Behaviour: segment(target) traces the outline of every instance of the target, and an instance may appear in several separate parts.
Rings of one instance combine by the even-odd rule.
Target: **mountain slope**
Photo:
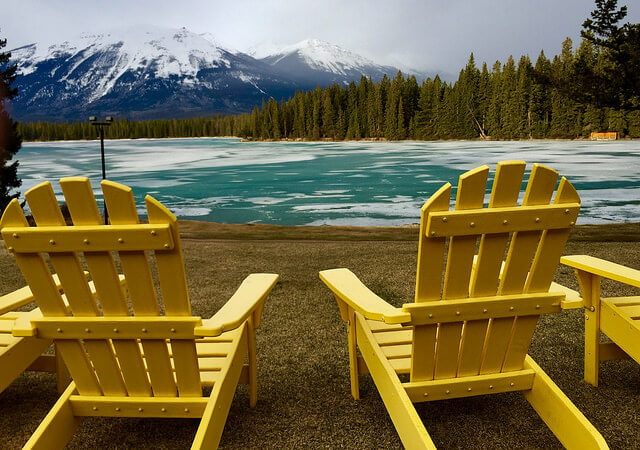
[[[270,54],[262,56],[260,60],[270,65],[280,73],[301,83],[306,84],[309,80],[323,85],[334,83],[347,83],[351,81],[358,81],[363,74],[377,81],[385,75],[392,77],[399,71],[395,67],[379,65],[368,59],[337,46],[317,39],[308,39],[289,46],[284,47]]]
[[[127,116],[139,119],[194,117],[214,114],[248,112],[267,98],[288,98],[300,90],[359,80],[362,75],[378,80],[385,74],[394,76],[398,68],[378,65],[367,59],[334,45],[318,40],[305,40],[259,59],[238,51],[225,48],[209,33],[197,34],[187,30],[145,26],[119,29],[99,34],[84,34],[74,40],[47,47],[37,44],[31,44],[12,50],[12,61],[18,64],[20,74],[15,83],[20,95],[12,103],[14,117],[23,121],[48,120],[56,121],[85,119],[91,115]]]
[[[246,55],[231,53],[203,37],[184,29],[178,30],[152,27],[118,30],[104,34],[84,35],[75,41],[44,48],[35,44],[12,50],[12,59],[19,64],[21,76],[15,81],[20,93],[13,105],[15,116],[22,120],[80,119],[92,114],[132,115],[141,118],[194,116],[208,112],[234,113],[247,111],[266,97],[287,96],[298,87],[293,81],[273,72],[269,66]]]

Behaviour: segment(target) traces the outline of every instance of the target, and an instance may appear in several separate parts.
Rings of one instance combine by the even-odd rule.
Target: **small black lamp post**
[[[102,178],[104,180],[106,178],[105,154],[104,149],[104,126],[110,126],[113,121],[113,117],[107,116],[104,121],[98,121],[95,116],[90,116],[89,120],[91,124],[98,127],[101,147]],[[104,215],[105,225],[109,224],[108,223],[108,214],[105,202]]]

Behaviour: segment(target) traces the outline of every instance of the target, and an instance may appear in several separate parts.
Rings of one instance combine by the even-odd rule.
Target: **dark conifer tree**
[[[8,112],[9,101],[18,95],[17,89],[10,86],[17,76],[17,66],[8,64],[12,53],[1,51],[7,44],[6,39],[0,39],[0,210],[4,210],[5,208],[12,199],[17,197],[19,193],[14,191],[22,184],[17,175],[18,161],[11,162],[21,147],[22,139],[17,130],[17,123],[13,121]]]

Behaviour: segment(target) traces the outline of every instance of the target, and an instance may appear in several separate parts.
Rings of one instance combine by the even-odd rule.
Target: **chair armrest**
[[[10,293],[0,296],[0,315],[4,314],[35,301],[34,296],[29,286],[24,287]],[[62,288],[61,283],[57,275],[54,273],[53,278],[54,282],[58,291],[62,293]],[[88,276],[88,272],[84,273]]]
[[[412,319],[409,313],[403,312],[401,308],[394,307],[378,296],[370,290],[348,269],[343,268],[321,271],[319,274],[320,278],[333,292],[338,299],[346,303],[356,311],[362,314],[365,318],[374,320],[383,321],[388,324],[395,324],[408,322]]]
[[[559,284],[555,282],[552,282],[550,287],[549,292],[561,292],[565,294],[565,300],[561,301],[561,306],[562,310],[584,308],[584,302],[578,291],[572,289]]]
[[[35,326],[31,323],[31,319],[44,317],[38,307],[26,313],[14,313],[17,314],[12,331],[14,337],[36,336],[37,332]],[[92,295],[96,298],[97,294],[94,282],[90,281],[88,284]],[[119,282],[122,287],[126,286],[126,280],[124,274],[119,274]],[[58,278],[54,273],[53,277],[57,287],[61,293],[63,292]],[[70,314],[70,308],[64,296],[62,297],[66,307],[67,314]],[[89,277],[89,272],[85,272],[85,276]],[[31,293],[31,301],[35,300]],[[28,287],[18,290],[28,289]],[[31,292],[29,288],[29,293]]]
[[[257,310],[261,313],[261,306],[266,297],[278,281],[280,275],[274,274],[251,274],[245,279],[237,290],[222,308],[212,318],[203,320],[201,326],[196,327],[194,331],[197,336],[218,336],[224,332],[229,331],[236,328],[246,321],[253,312]]]
[[[586,255],[574,255],[561,258],[560,262],[565,265],[569,266],[573,268],[620,282],[636,287],[640,287],[640,271],[598,258]]]

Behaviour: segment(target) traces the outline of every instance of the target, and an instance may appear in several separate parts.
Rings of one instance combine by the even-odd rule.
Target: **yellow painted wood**
[[[465,236],[465,235],[451,237],[449,245],[443,290],[443,301],[468,297],[474,257],[478,235]],[[457,372],[461,340],[464,340],[462,322],[440,324],[437,335],[436,358],[434,378],[438,379],[454,377]],[[482,208],[486,191],[487,179],[489,170],[488,166],[483,166],[460,175],[456,201],[455,210],[461,212],[465,210]],[[440,223],[444,223],[441,219]]]
[[[201,418],[209,399],[201,397],[191,398],[178,397],[174,398],[165,398],[160,401],[156,398],[144,397],[119,397],[115,396],[103,397],[97,397],[73,395],[68,399],[74,415],[78,417],[94,416],[99,417],[135,417],[158,418]]]
[[[576,275],[579,281],[581,291],[585,304],[585,341],[584,364],[584,378],[586,382],[594,386],[598,386],[599,362],[600,324],[601,316],[600,311],[601,307],[600,296],[600,289],[601,277],[581,270],[576,270]]]
[[[640,296],[631,296],[627,297],[608,297],[600,300],[610,302],[616,306],[635,305],[640,305]]]
[[[552,282],[549,289],[550,292],[560,292],[565,294],[565,299],[561,303],[561,307],[563,310],[570,309],[578,309],[584,307],[584,302],[578,291],[571,289],[557,283]]]
[[[359,381],[358,377],[359,373],[357,353],[357,337],[355,317],[355,311],[350,306],[348,309],[348,342],[349,358],[350,378],[351,392],[352,396],[355,400],[359,400],[360,396],[359,389]]]
[[[64,448],[67,443],[71,440],[76,429],[81,422],[81,418],[74,416],[69,400],[71,396],[75,394],[76,390],[76,385],[72,382],[67,388],[24,446],[23,449],[44,450],[49,450],[53,448]]]
[[[43,338],[60,339],[84,339],[88,340],[109,339],[164,339],[168,337],[178,339],[195,339],[194,329],[201,323],[201,318],[189,316],[185,317],[170,317],[166,316],[150,317],[75,317],[68,316],[64,317],[44,317],[30,320],[31,325],[35,327],[36,335]],[[19,335],[23,330],[17,329],[15,334]]]
[[[525,293],[547,292],[550,287],[566,243],[571,228],[546,229],[542,234],[531,268],[524,287]],[[516,370],[521,368],[528,350],[538,319],[535,315],[528,317],[518,317],[515,322],[513,335],[503,364],[503,371]],[[563,206],[571,204],[579,204],[580,200],[575,188],[562,176],[554,201],[554,205]]]
[[[348,269],[332,269],[319,272],[319,275],[321,279],[332,291],[338,298],[349,305],[350,307],[364,315],[366,318],[383,321],[386,323],[401,323],[410,318],[408,314],[404,313],[398,308],[392,306],[371,291]]]
[[[25,286],[10,293],[0,296],[0,319],[2,319],[2,315],[6,313],[33,302],[35,302],[35,298],[29,286]],[[62,293],[62,287],[59,279],[57,275],[53,274],[52,277],[55,285],[59,292]]]
[[[499,292],[503,294],[518,293],[522,292],[540,236],[540,231],[530,231],[528,232],[516,232],[512,238],[504,269],[502,274]],[[558,176],[557,172],[538,164],[534,164],[525,193],[522,206],[536,206],[548,204],[555,188]]]
[[[408,329],[404,329],[386,332],[384,333],[375,333],[374,335],[377,343],[382,346],[391,345],[395,345],[412,343],[412,337],[413,332],[410,328]]]
[[[447,399],[525,390],[531,389],[534,378],[534,370],[527,369],[513,372],[461,377],[443,380],[435,380],[423,382],[414,382],[402,383],[410,399],[413,403]]]
[[[603,332],[624,351],[636,361],[640,361],[640,323],[636,320],[631,319],[627,315],[620,311],[620,308],[608,302],[601,302],[600,319],[600,327]]]
[[[113,257],[110,252],[85,251],[84,256],[93,280],[103,314],[107,316],[129,316],[130,312],[126,302],[123,285],[117,271]],[[75,225],[85,226],[94,225],[101,225],[102,221],[89,179],[85,177],[62,178],[60,182],[70,214]],[[151,396],[151,386],[142,359],[137,342],[133,340],[118,339],[111,342],[115,351],[127,392],[132,396]]]
[[[250,407],[255,407],[257,403],[257,362],[256,339],[253,317],[248,317],[246,324],[247,342],[248,360],[249,380]]]
[[[604,361],[624,359],[630,359],[631,357],[621,348],[613,342],[602,343],[602,341],[599,345],[599,360]]]
[[[537,315],[512,319],[497,319],[492,321],[487,337],[484,356],[480,373],[491,373],[502,370],[517,370],[521,368],[537,321]],[[540,231],[516,231],[512,237],[501,278],[498,293],[504,295],[522,293],[541,234]],[[532,206],[547,205],[551,199],[557,183],[558,172],[539,164],[534,164],[525,192],[522,207]],[[507,335],[514,340],[506,368],[504,365],[510,345],[504,341]]]
[[[459,211],[437,212],[430,215],[429,222],[425,231],[428,236],[465,236],[483,234],[497,234],[502,233],[506,230],[523,232],[524,231],[540,231],[550,229],[560,229],[569,228],[575,225],[580,206],[577,202],[564,205],[524,206],[505,207],[490,209],[475,209],[468,211]]]
[[[605,278],[610,279],[636,287],[640,287],[640,271],[598,258],[586,255],[574,255],[561,257],[561,263],[571,267],[598,275]]]
[[[64,292],[75,317],[89,317],[98,315],[98,308],[93,296],[77,253],[70,250],[66,252],[54,253],[49,254],[51,263],[64,287]],[[108,342],[91,340],[83,342],[93,366],[83,376],[90,377],[97,376],[102,392],[111,395],[127,395],[122,377],[111,346]],[[70,227],[67,227],[50,184],[45,184],[28,191],[25,195],[38,229],[42,227],[74,230]],[[36,252],[44,252],[47,244],[39,241],[38,237],[20,232],[16,240],[22,242],[36,242],[32,247]],[[76,379],[77,375],[71,367],[72,376]]]
[[[79,226],[67,229],[56,226],[45,226],[29,229],[8,227],[3,229],[2,235],[7,247],[13,247],[14,252],[30,253],[44,251],[52,253],[83,251],[125,251],[148,250],[164,250],[173,248],[173,239],[168,225],[139,224],[135,226],[126,225],[116,226]]]
[[[343,301],[338,297],[334,295],[335,298],[338,305],[339,310],[341,318],[344,322],[348,322],[349,320],[348,309],[349,311],[349,305]]]
[[[219,443],[233,397],[242,371],[244,359],[247,354],[247,340],[246,325],[241,325],[238,342],[228,360],[228,364],[221,372],[221,381],[213,386],[209,400],[203,413],[201,422],[196,433],[191,449],[202,449],[217,448]]]
[[[524,364],[524,368],[533,370],[535,374],[533,385],[531,389],[524,392],[524,396],[542,419],[565,447],[570,450],[597,449],[607,449],[608,447],[604,439],[588,420],[563,393],[538,365],[527,355]]]
[[[264,300],[279,279],[279,276],[275,274],[258,274],[254,273],[245,278],[238,289],[222,308],[211,318],[204,320],[201,327],[196,327],[195,333],[201,336],[216,336],[227,330],[234,329],[244,322],[256,309]]]
[[[471,301],[464,299],[451,300],[444,302],[407,303],[403,305],[402,310],[411,314],[411,324],[418,325],[475,320],[487,318],[513,317],[517,315],[526,315],[546,313],[555,313],[561,311],[560,304],[565,295],[561,293],[536,293],[532,294],[524,294],[475,298]]]
[[[388,363],[397,374],[410,374],[411,362],[412,359],[410,355],[409,357],[403,358],[388,359]],[[365,375],[370,373],[365,361],[361,356],[358,356],[358,365],[359,375]],[[384,354],[384,347],[380,347],[381,348]]]
[[[0,366],[3,370],[0,370],[0,393],[7,387],[41,355],[51,344],[51,340],[43,340],[31,338],[16,338],[11,344],[5,347],[0,347]]]
[[[34,295],[38,300],[38,306],[44,315],[67,315],[68,311],[57,286],[41,254],[16,254],[16,261]],[[58,348],[69,369],[73,374],[79,391],[86,394],[100,395],[102,392],[83,347],[78,341],[60,342]],[[19,202],[14,198],[5,210],[0,221],[0,228],[9,227],[29,227]],[[44,183],[33,188],[27,192],[42,190],[54,198],[50,183]]]
[[[419,302],[439,299],[441,295],[442,274],[445,243],[445,237],[434,237],[426,236],[426,226],[429,215],[439,211],[448,211],[451,194],[451,184],[446,183],[434,194],[430,198],[423,206],[421,210],[421,226],[419,236],[419,243],[416,280],[415,301]]]
[[[558,220],[557,227],[547,229],[543,233],[525,285],[524,292],[543,292],[548,291],[554,276],[570,231],[570,227],[563,227],[559,226],[561,220]],[[575,189],[567,179],[562,176],[554,201],[554,205],[561,208],[570,205],[579,205],[580,199],[578,194]]]
[[[469,293],[469,297],[483,297],[496,294],[500,273],[509,236],[509,233],[482,234],[475,267],[472,272]],[[521,186],[526,164],[521,161],[507,161],[498,163],[489,201],[488,209],[510,207],[516,205]],[[465,323],[458,367],[457,376],[468,376],[477,375],[480,370],[487,330],[489,325],[489,320],[473,320]]]
[[[356,326],[358,343],[363,357],[395,427],[403,444],[407,448],[416,449],[420,448],[429,449],[436,449],[431,439],[406,392],[389,361],[385,358],[375,340],[373,334],[368,328],[364,317],[356,311]]]
[[[126,278],[132,308],[135,316],[159,316],[160,312],[147,257],[144,251],[119,252],[121,265]],[[172,372],[168,354],[167,343],[163,340],[145,340],[142,343],[154,396],[172,397],[177,395],[177,389]],[[140,223],[132,191],[129,187],[103,179],[101,184],[106,205],[112,225],[130,225]]]
[[[427,237],[425,231],[428,215],[436,211],[445,211],[449,209],[451,193],[451,186],[448,182],[434,194],[422,207],[417,266],[415,296],[416,303],[440,299],[445,239],[440,237]],[[414,349],[434,349],[423,352],[415,352],[417,357],[411,358],[411,372],[410,379],[415,380],[432,380],[434,375],[437,325],[416,326],[412,338],[412,345]]]
[[[154,198],[147,196],[145,199],[150,225],[155,226],[168,226],[171,234],[171,240],[175,243],[175,247],[156,250],[155,255],[163,303],[167,315],[178,316],[182,315],[189,316],[191,312],[182,252],[179,235],[177,220],[175,216]],[[198,364],[194,340],[179,340],[172,339],[173,359],[175,363],[178,392],[182,396],[198,396],[202,395],[200,380],[198,374]]]
[[[68,369],[65,364],[60,353],[58,344],[54,344],[55,357],[56,367],[56,378],[57,390],[59,394],[63,393],[72,381],[71,376]]]
[[[576,443],[587,443],[586,448],[604,448],[602,438],[539,368],[526,355],[539,314],[543,312],[560,312],[562,304],[569,306],[583,302],[577,292],[552,284],[551,280],[566,240],[564,234],[572,224],[565,217],[547,226],[525,231],[508,227],[483,236],[481,230],[469,235],[454,235],[451,240],[444,283],[442,287],[442,250],[445,239],[425,232],[428,215],[423,207],[415,304],[405,304],[401,311],[410,315],[412,319],[399,321],[386,320],[379,307],[372,307],[363,315],[355,305],[357,339],[355,343],[361,354],[351,366],[356,367],[359,375],[371,374],[405,446],[412,448],[423,439],[420,425],[410,414],[416,410],[405,406],[409,402],[469,396],[508,391],[522,390],[541,416],[563,443],[571,448],[580,448]],[[557,182],[557,173],[543,166],[535,165],[525,193],[524,208],[518,209],[529,214],[545,210],[561,211],[559,206],[548,206]],[[488,209],[513,207],[516,203],[524,168],[523,162],[500,163]],[[476,201],[475,209],[481,208],[486,184],[486,169],[482,167],[466,174],[467,180],[459,191],[455,215],[460,209],[457,204]],[[561,214],[577,214],[579,198],[570,184],[563,179],[554,204],[577,208]],[[450,185],[445,185],[425,206],[440,202],[439,211],[447,210]],[[628,321],[640,313],[640,300],[625,304]],[[401,393],[397,387],[398,375],[411,372],[411,377]],[[555,417],[556,411],[579,431],[572,430]],[[514,232],[504,266],[503,261],[509,232]],[[438,374],[439,361],[433,366],[434,354],[442,357],[444,370]],[[354,284],[361,285],[355,276],[345,280],[345,290]],[[480,252],[474,266],[474,251],[479,236]],[[619,355],[624,352],[612,346],[608,353]],[[432,243],[431,254],[424,253],[425,243]],[[420,367],[422,380],[416,380],[416,367]],[[437,328],[437,334],[421,336],[427,329],[430,333]],[[359,300],[354,293],[352,303],[358,305]],[[450,213],[433,216],[442,220]],[[467,191],[470,198],[461,201]],[[424,445],[433,445],[429,438]],[[541,231],[545,234],[540,245]]]
[[[56,373],[56,355],[42,355],[42,354],[35,359],[34,359],[32,363],[28,366],[26,370],[40,372]]]
[[[151,225],[140,225],[130,188],[110,182],[103,182],[103,191],[113,226],[103,226],[88,178],[64,178],[61,183],[75,225],[65,225],[51,187],[45,183],[29,191],[26,195],[38,227],[51,228],[72,240],[91,227],[98,234],[105,230],[126,230],[166,229],[173,245],[160,248],[140,242],[140,250],[117,248],[124,275],[119,277],[112,255],[97,246],[90,250],[63,247],[67,251],[50,252],[33,242],[34,253],[13,251],[31,288],[6,298],[0,307],[37,300],[39,307],[30,312],[0,315],[0,362],[18,342],[48,344],[47,336],[53,335],[58,350],[55,355],[38,358],[40,351],[28,358],[26,346],[20,356],[35,369],[58,371],[60,385],[64,384],[64,366],[68,365],[75,379],[30,442],[30,446],[49,448],[63,446],[71,437],[79,416],[168,417],[204,417],[194,443],[195,447],[217,446],[238,381],[250,384],[250,406],[256,405],[257,384],[255,332],[266,297],[277,281],[278,275],[256,273],[248,277],[224,308],[210,320],[211,327],[201,327],[202,319],[191,315],[176,218],[153,198],[146,198]],[[23,230],[29,226],[19,205],[15,201],[0,220],[0,228],[8,234],[7,227]],[[153,250],[157,264],[162,297],[163,317],[152,280],[146,250]],[[89,282],[77,255],[69,249],[84,253],[93,281]],[[51,275],[41,253],[48,253],[60,280]],[[202,398],[201,385],[213,386],[211,399]],[[10,230],[20,239],[36,241],[41,238]],[[197,338],[196,327],[204,334],[217,337]],[[132,317],[126,299],[125,284],[131,301]],[[30,336],[24,338],[11,336],[12,331]],[[57,355],[61,355],[66,364],[61,364]],[[19,324],[13,327],[5,326],[9,322]],[[242,364],[248,355],[249,365]]]

